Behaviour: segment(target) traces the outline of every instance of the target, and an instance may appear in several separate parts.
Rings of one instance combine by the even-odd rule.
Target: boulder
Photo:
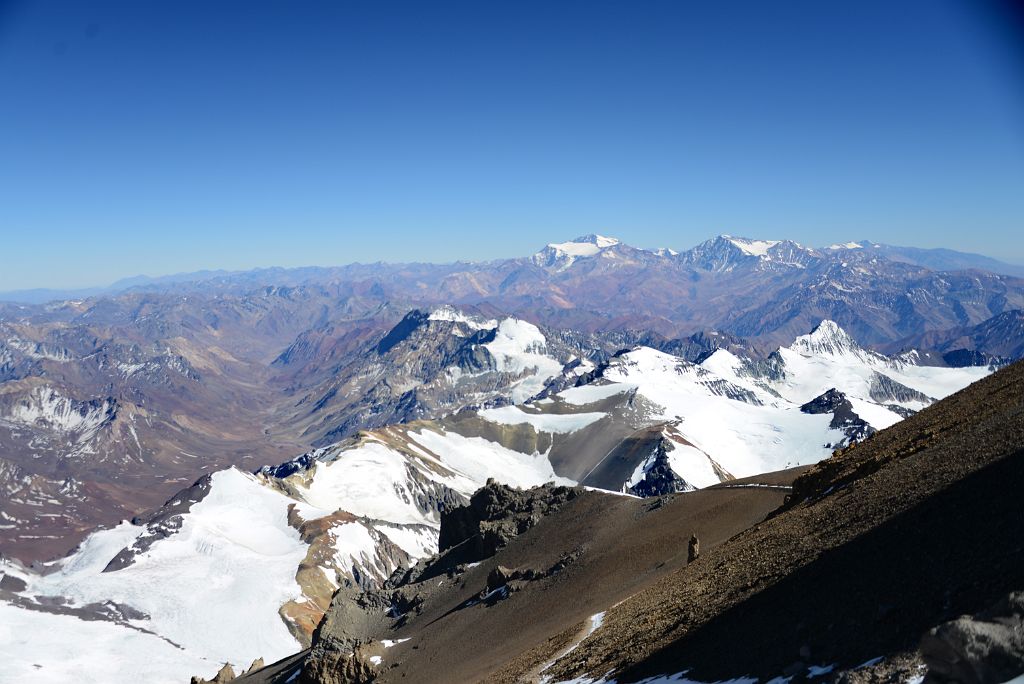
[[[944,684],[956,682],[963,684],[1001,684],[1024,673],[1024,592],[1014,592],[988,610],[975,616],[964,616],[933,628],[922,639],[920,647],[921,655],[928,668],[925,684]]]

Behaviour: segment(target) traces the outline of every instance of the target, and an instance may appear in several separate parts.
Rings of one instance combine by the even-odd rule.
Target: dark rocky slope
[[[331,684],[375,681],[458,682],[488,680],[498,676],[511,681],[536,674],[538,662],[551,659],[579,636],[589,618],[686,564],[689,537],[696,531],[704,549],[712,549],[782,504],[795,471],[773,475],[769,486],[717,488],[644,500],[574,488],[546,487],[522,491],[492,484],[479,491],[468,506],[447,513],[442,523],[443,553],[395,577],[383,591],[337,595],[317,633],[312,650],[241,679],[245,682],[284,682],[303,669],[296,682]],[[385,647],[383,639],[401,642]]]

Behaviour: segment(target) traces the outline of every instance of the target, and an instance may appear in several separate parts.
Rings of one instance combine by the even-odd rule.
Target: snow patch
[[[468,315],[450,306],[442,306],[432,311],[428,316],[428,320],[454,322],[463,324],[470,328],[479,330],[484,329],[492,329],[498,326],[497,321],[492,319],[485,320]]]
[[[608,384],[589,384],[571,388],[560,392],[557,396],[567,403],[577,406],[588,405],[635,389],[635,385],[627,383],[610,383]]]
[[[529,424],[539,432],[545,432],[563,434],[574,432],[583,428],[605,417],[605,413],[597,412],[570,414],[541,414],[528,413],[516,406],[504,406],[502,407],[482,410],[478,413],[484,419],[494,423],[509,425]]]
[[[744,238],[736,238],[728,236],[722,236],[727,240],[746,254],[752,256],[767,256],[769,249],[777,244],[781,241],[759,240],[752,240]]]
[[[498,370],[519,375],[527,373],[532,373],[514,384],[511,391],[512,403],[521,403],[543,390],[547,381],[561,372],[563,365],[556,360],[546,355],[546,339],[536,325],[514,318],[507,318],[498,325],[495,339],[484,346],[494,358]]]
[[[153,545],[128,567],[112,572],[101,572],[122,547],[130,546],[145,528],[124,523],[115,528],[94,533],[54,573],[32,578],[28,588],[37,595],[64,596],[79,604],[113,601],[146,613],[150,618],[130,622],[182,647],[177,656],[195,673],[197,661],[248,663],[259,656],[274,661],[296,652],[299,647],[277,612],[281,605],[302,595],[295,578],[296,569],[305,556],[307,547],[287,521],[288,497],[263,485],[253,476],[233,468],[214,473],[209,493],[184,516],[179,531]],[[139,678],[148,682],[167,679],[168,671],[147,663],[148,652],[121,646],[109,650],[85,649],[96,657],[111,661],[122,672],[141,668],[153,676]],[[45,662],[57,662],[51,655]]]

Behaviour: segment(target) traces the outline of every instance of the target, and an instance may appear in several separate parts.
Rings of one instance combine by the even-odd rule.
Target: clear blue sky
[[[573,2],[242,2],[189,0],[0,2],[0,288],[93,286],[132,274],[373,261],[481,259],[532,253],[545,243],[595,231],[638,245],[685,248],[720,232],[764,238],[787,237],[812,245],[866,238],[897,244],[953,247],[1024,263],[1024,56],[1019,22],[1004,5],[948,0]]]

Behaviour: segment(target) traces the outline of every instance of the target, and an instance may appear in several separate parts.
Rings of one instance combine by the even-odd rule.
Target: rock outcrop
[[[1024,674],[1024,592],[1014,592],[987,610],[974,616],[964,616],[935,627],[923,637],[920,648],[921,655],[928,669],[925,684],[999,684]]]
[[[583,490],[578,488],[548,485],[528,490],[513,488],[490,481],[473,495],[469,505],[442,512],[439,548],[441,552],[463,544],[468,545],[463,557],[466,562],[472,562],[491,555],[511,539],[527,530],[545,516],[579,495]]]

